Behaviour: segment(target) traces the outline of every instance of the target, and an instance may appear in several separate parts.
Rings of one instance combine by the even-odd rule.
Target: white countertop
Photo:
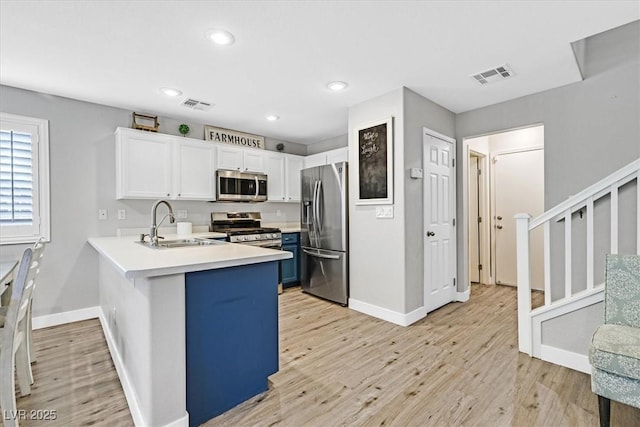
[[[136,236],[123,236],[121,237],[94,237],[88,239],[89,243],[127,278],[159,276],[214,269],[286,259],[292,258],[292,254],[288,252],[246,245],[223,242],[213,245],[172,248],[150,248],[135,242]],[[225,237],[224,233],[208,233],[195,233],[190,236],[165,235],[166,240],[194,237]]]

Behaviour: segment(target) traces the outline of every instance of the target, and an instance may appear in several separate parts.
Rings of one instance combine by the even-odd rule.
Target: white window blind
[[[42,237],[49,241],[49,187],[48,164],[48,122],[45,120],[4,113],[0,113],[0,243],[24,243],[34,241]]]
[[[0,223],[5,224],[32,224],[34,219],[33,212],[33,176],[32,167],[33,163],[32,142],[32,134],[1,129],[0,134]]]

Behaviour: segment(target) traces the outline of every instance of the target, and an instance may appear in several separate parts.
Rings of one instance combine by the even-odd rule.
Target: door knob
[[[497,229],[501,229],[504,227],[501,225],[497,225],[496,227]]]
[[[501,216],[497,216],[496,220],[497,219],[498,220],[502,220],[503,218]]]
[[[435,236],[435,232],[429,231],[425,234],[429,237],[431,237]]]

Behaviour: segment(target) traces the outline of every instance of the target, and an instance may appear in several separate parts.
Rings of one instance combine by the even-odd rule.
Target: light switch
[[[105,209],[99,209],[98,212],[98,220],[107,220],[108,218],[107,214],[107,210]]]

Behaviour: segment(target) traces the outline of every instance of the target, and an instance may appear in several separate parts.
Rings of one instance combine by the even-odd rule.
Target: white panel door
[[[493,177],[495,196],[494,224],[495,258],[496,284],[517,285],[516,258],[516,236],[514,215],[518,213],[528,213],[534,217],[538,216],[544,212],[544,149],[516,152],[496,155],[493,160]],[[543,289],[543,231],[541,226],[530,235],[531,262],[531,283],[534,288]]]
[[[424,193],[424,254],[425,308],[430,312],[456,299],[455,274],[455,238],[454,227],[455,205],[454,171],[453,164],[454,148],[453,143],[440,139],[425,133],[423,137]]]
[[[209,143],[202,143],[182,141],[178,140],[175,145],[174,166],[174,198],[180,199],[197,200],[215,200],[215,147]]]

